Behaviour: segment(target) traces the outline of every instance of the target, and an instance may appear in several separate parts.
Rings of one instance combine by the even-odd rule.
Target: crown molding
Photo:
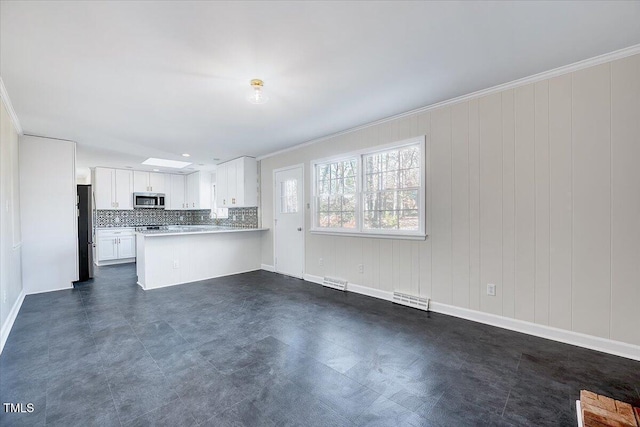
[[[7,92],[3,81],[0,76],[0,96],[15,127],[18,134],[23,136],[23,130],[13,107]]]
[[[256,157],[258,161],[321,142],[333,138],[371,127],[402,118],[407,116],[429,111],[472,99],[507,90],[548,79],[570,73],[590,67],[635,55],[640,53],[640,43],[632,46],[587,59],[529,76],[457,97],[388,117],[384,118],[302,143],[261,156]]]

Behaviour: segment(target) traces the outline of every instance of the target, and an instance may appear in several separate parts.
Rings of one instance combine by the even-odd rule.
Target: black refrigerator
[[[78,233],[79,273],[79,278],[78,282],[82,282],[93,278],[93,231],[92,198],[92,189],[91,185],[77,185]]]

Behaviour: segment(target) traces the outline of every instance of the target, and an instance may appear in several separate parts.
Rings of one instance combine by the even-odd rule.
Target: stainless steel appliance
[[[92,189],[91,185],[77,185],[77,204],[78,226],[78,251],[79,261],[78,265],[79,269],[79,278],[78,282],[82,282],[93,278],[93,237],[94,233],[93,226],[92,193]]]
[[[133,204],[134,208],[146,208],[165,209],[165,193],[148,193],[133,193]]]

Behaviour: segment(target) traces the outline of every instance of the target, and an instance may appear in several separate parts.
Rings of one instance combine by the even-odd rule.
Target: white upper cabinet
[[[103,210],[126,209],[133,209],[133,192],[140,192],[165,193],[165,210],[211,209],[212,205],[211,195],[212,183],[210,172],[200,171],[187,175],[169,174],[96,167],[94,173],[94,180],[95,208]]]
[[[115,209],[114,202],[113,188],[115,177],[115,169],[96,168],[94,175],[94,189],[95,209]]]
[[[125,209],[129,210],[133,209],[133,175],[132,171],[116,169],[115,172],[115,201],[117,209]]]
[[[186,209],[185,190],[185,175],[170,174],[169,204],[165,207],[171,210],[182,210]]]
[[[107,168],[95,168],[94,193],[96,209],[104,209],[108,210],[121,209],[128,210],[133,209],[133,202],[132,198],[133,188],[133,171]]]
[[[161,173],[141,171],[133,171],[134,192],[143,192],[166,193],[165,174]]]
[[[161,173],[149,172],[149,181],[150,191],[154,193],[166,193],[167,189],[165,185],[165,174]]]
[[[217,180],[217,194],[216,199],[218,207],[253,207],[257,206],[258,194],[257,168],[257,163],[255,158],[247,157],[242,157],[219,165],[216,172]]]
[[[217,167],[216,173],[216,201],[217,207],[223,207],[226,205],[222,202],[225,202],[227,198],[227,186],[228,188],[227,179],[226,164],[222,164]]]
[[[211,174],[204,171],[200,171],[188,175],[186,181],[186,199],[187,209],[211,209]]]

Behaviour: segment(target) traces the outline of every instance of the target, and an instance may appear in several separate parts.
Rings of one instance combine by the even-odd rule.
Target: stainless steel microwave
[[[165,209],[165,193],[148,193],[133,193],[133,204],[134,208],[146,208]]]

